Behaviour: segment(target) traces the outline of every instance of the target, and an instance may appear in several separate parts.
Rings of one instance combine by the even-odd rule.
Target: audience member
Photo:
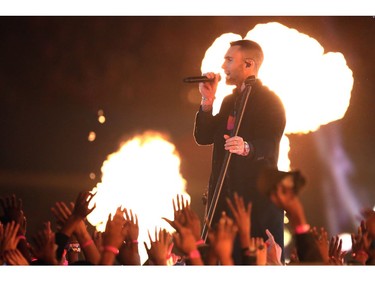
[[[26,236],[26,218],[22,209],[22,200],[13,195],[1,197],[0,202],[2,214],[0,224],[0,264],[7,265],[130,265],[141,266],[138,241],[139,232],[138,217],[130,209],[118,207],[114,215],[109,214],[104,232],[94,231],[92,236],[88,230],[86,218],[96,206],[88,207],[95,194],[88,192],[80,192],[77,197],[75,203],[56,202],[51,211],[56,221],[56,229],[53,231],[51,221],[45,222],[37,234],[32,236],[32,244],[28,243]],[[225,198],[232,217],[223,212],[218,222],[209,227],[207,245],[201,238],[202,223],[198,215],[192,210],[191,205],[182,195],[178,195],[172,202],[174,214],[173,220],[163,218],[176,230],[171,233],[164,229],[155,228],[153,237],[148,231],[149,243],[143,242],[149,259],[142,265],[234,265],[233,250],[236,242],[242,249],[242,265],[282,265],[282,247],[276,243],[272,233],[266,228],[267,241],[262,237],[251,237],[251,218],[252,202],[245,204],[244,198],[235,193],[232,198]],[[266,193],[274,204],[285,212],[293,231],[295,251],[290,254],[290,262],[284,265],[304,264],[335,265],[375,265],[375,211],[368,209],[362,211],[364,219],[360,223],[357,233],[352,235],[352,248],[348,251],[342,251],[342,241],[337,234],[329,236],[325,228],[309,227],[304,208],[299,198],[299,190],[304,183],[301,173],[273,171],[274,176],[268,179],[267,185],[263,180],[263,189],[268,185]]]

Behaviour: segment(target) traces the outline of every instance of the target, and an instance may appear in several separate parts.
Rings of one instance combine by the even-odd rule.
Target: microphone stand
[[[212,199],[205,219],[202,233],[201,237],[206,243],[208,233],[208,229],[211,225],[216,209],[217,203],[221,193],[222,188],[227,172],[228,167],[230,162],[232,153],[227,150],[224,159],[219,176],[217,181]],[[255,76],[250,76],[244,81],[245,85],[244,93],[239,106],[239,116],[236,118],[233,131],[232,132],[231,137],[237,136],[242,120],[247,102],[252,89],[252,86],[255,82]]]

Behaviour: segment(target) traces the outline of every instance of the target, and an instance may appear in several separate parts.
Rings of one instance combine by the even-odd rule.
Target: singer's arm
[[[202,145],[208,145],[213,144],[214,140],[214,134],[216,129],[216,125],[217,121],[215,121],[216,117],[212,115],[212,110],[211,110],[207,112],[203,111],[202,106],[201,106],[199,110],[196,114],[194,128],[194,137],[197,144]]]
[[[218,83],[220,79],[220,75],[210,72],[205,74],[205,76],[211,81],[207,82],[203,82],[199,83],[199,91],[202,97],[201,104],[201,106],[203,111],[208,112],[212,111],[212,109],[213,103],[215,99],[215,95]]]
[[[211,98],[202,97],[201,103],[201,107],[202,111],[206,112],[210,112],[212,113],[214,98],[213,99]]]

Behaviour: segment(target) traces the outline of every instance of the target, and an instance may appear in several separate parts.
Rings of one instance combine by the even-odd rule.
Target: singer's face
[[[228,50],[224,58],[224,62],[222,66],[223,69],[226,75],[226,84],[231,85],[235,85],[238,87],[240,87],[246,78],[245,71],[245,63],[244,58],[239,46],[231,46]]]

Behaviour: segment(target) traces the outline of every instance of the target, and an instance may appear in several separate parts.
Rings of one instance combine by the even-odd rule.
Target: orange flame
[[[167,138],[159,133],[150,131],[136,136],[124,143],[118,151],[108,156],[107,160],[102,164],[102,179],[92,191],[95,195],[91,206],[96,203],[96,207],[92,213],[87,217],[88,221],[100,231],[104,231],[109,212],[114,214],[117,207],[122,206],[132,210],[134,214],[137,214],[139,222],[139,251],[142,263],[146,261],[147,255],[143,245],[144,241],[148,242],[148,230],[153,234],[155,227],[167,229],[170,233],[174,231],[161,217],[165,217],[173,220],[173,209],[172,200],[175,199],[177,194],[183,195],[186,200],[190,201],[190,196],[185,192],[186,181],[181,175],[179,170],[180,166],[180,159],[174,145],[165,139]]]

